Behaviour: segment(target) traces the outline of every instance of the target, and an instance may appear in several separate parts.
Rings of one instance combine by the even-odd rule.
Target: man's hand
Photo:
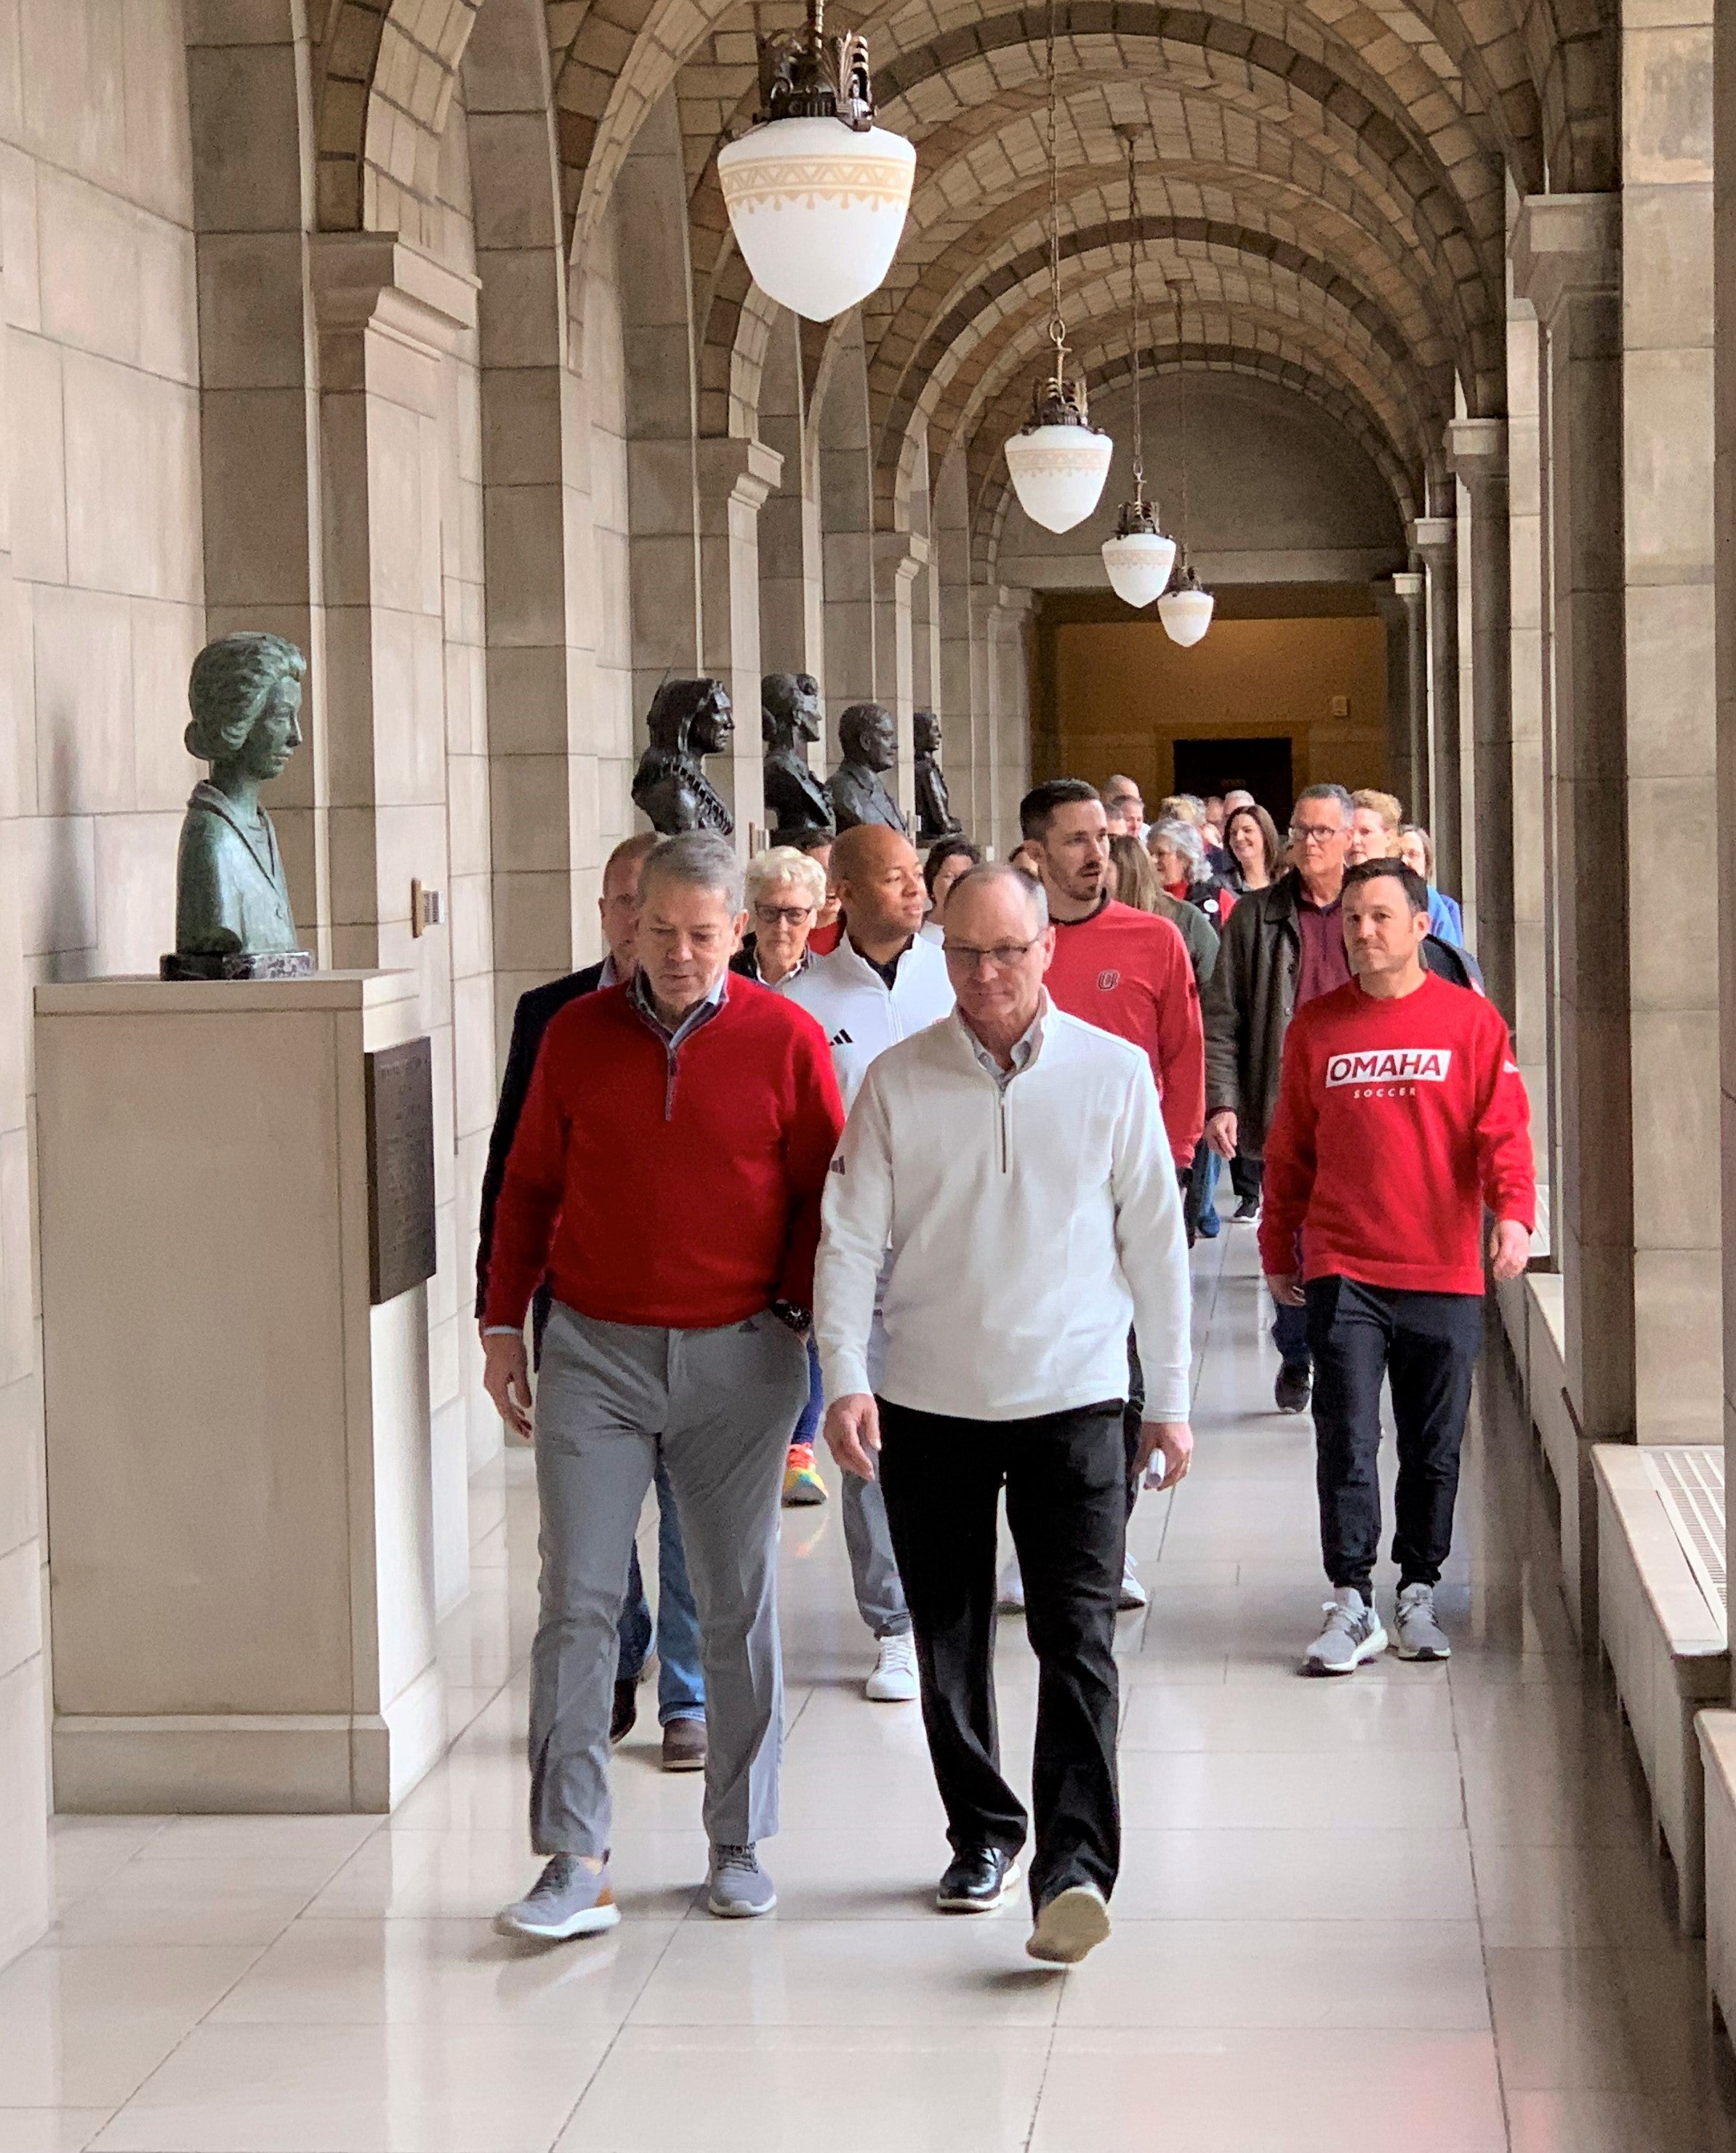
[[[1306,1306],[1306,1295],[1300,1275],[1293,1274],[1268,1275],[1265,1282],[1274,1304],[1280,1306]]]
[[[1238,1117],[1233,1110],[1219,1109],[1208,1117],[1204,1129],[1204,1139],[1209,1148],[1226,1161],[1233,1160],[1236,1153],[1239,1131]]]
[[[1497,1221],[1492,1231],[1489,1245],[1494,1277],[1497,1282],[1509,1282],[1524,1274],[1529,1260],[1531,1231],[1520,1222],[1509,1219]]]
[[[532,1432],[528,1360],[522,1333],[496,1332],[485,1337],[485,1386],[510,1434],[522,1441],[529,1441]]]
[[[1194,1442],[1189,1424],[1184,1421],[1143,1421],[1134,1466],[1136,1478],[1143,1474],[1144,1487],[1160,1491],[1174,1487],[1189,1473]],[[1154,1460],[1161,1456],[1162,1473]]]
[[[870,1393],[854,1393],[833,1400],[827,1408],[823,1428],[824,1438],[839,1468],[869,1483],[877,1478],[875,1458],[882,1445],[877,1402]]]

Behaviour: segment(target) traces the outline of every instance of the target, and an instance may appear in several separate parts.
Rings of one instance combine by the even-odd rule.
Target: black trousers
[[[1354,1587],[1368,1599],[1382,1528],[1377,1467],[1382,1377],[1390,1379],[1398,1460],[1392,1557],[1400,1567],[1401,1584],[1436,1584],[1450,1550],[1462,1440],[1483,1331],[1482,1296],[1385,1290],[1331,1275],[1307,1284],[1306,1328],[1314,1364],[1313,1409],[1316,1444],[1316,1478],[1324,1566],[1333,1585]]]
[[[1260,1200],[1262,1193],[1263,1164],[1260,1159],[1250,1158],[1238,1151],[1229,1163],[1229,1173],[1233,1190],[1239,1201]]]
[[[995,1547],[998,1495],[1005,1486],[1009,1523],[1025,1583],[1027,1631],[1041,1668],[1032,1780],[1036,1846],[1028,1880],[1035,1908],[1071,1886],[1090,1882],[1108,1897],[1119,1868],[1120,1830],[1116,1758],[1119,1687],[1112,1648],[1126,1516],[1123,1403],[1119,1399],[1021,1421],[994,1422],[934,1415],[881,1401],[881,1472],[888,1523],[914,1626],[926,1736],[955,1851],[988,1845],[1017,1853],[1027,1838],[1027,1813],[1001,1775],[992,1662],[996,1621]]]

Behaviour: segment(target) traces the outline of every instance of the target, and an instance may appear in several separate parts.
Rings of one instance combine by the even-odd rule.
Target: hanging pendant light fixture
[[[753,278],[771,298],[807,318],[827,322],[868,297],[885,280],[902,234],[915,169],[915,151],[909,140],[877,126],[865,38],[854,33],[827,43],[823,35],[824,0],[809,0],[805,29],[759,41],[761,107],[752,130],[718,152],[719,178],[735,237]]]
[[[1158,613],[1169,639],[1182,647],[1192,647],[1203,638],[1210,625],[1214,608],[1214,597],[1201,586],[1189,557],[1187,539],[1190,528],[1189,489],[1187,371],[1183,362],[1179,379],[1179,425],[1182,488],[1182,538],[1179,547],[1179,571],[1168,592],[1158,601]],[[1176,301],[1178,352],[1183,345],[1181,303],[1179,292]]]
[[[1055,0],[1048,0],[1046,58],[1047,94],[1046,145],[1050,186],[1049,244],[1051,312],[1047,332],[1054,349],[1052,372],[1034,389],[1032,416],[1004,448],[1016,497],[1031,520],[1058,534],[1072,528],[1092,515],[1101,496],[1113,449],[1109,435],[1089,425],[1085,380],[1067,381],[1067,331],[1061,308],[1058,160],[1056,141],[1056,79],[1055,44]]]
[[[1148,606],[1168,586],[1176,556],[1176,542],[1162,532],[1154,506],[1147,500],[1144,486],[1141,382],[1141,333],[1138,282],[1135,144],[1138,130],[1131,126],[1119,128],[1127,151],[1129,238],[1130,338],[1133,369],[1133,499],[1120,505],[1115,535],[1103,542],[1101,552],[1111,585],[1119,598],[1135,608]]]

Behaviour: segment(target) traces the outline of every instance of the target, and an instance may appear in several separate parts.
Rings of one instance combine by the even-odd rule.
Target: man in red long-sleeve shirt
[[[1267,1133],[1260,1254],[1275,1303],[1305,1306],[1315,1372],[1313,1398],[1322,1556],[1335,1595],[1301,1671],[1318,1675],[1348,1673],[1388,1645],[1372,1591],[1381,1523],[1377,1468],[1382,1378],[1390,1379],[1398,1452],[1393,1555],[1401,1570],[1392,1640],[1401,1658],[1442,1661],[1451,1650],[1432,1599],[1450,1547],[1459,1453],[1483,1326],[1484,1207],[1495,1220],[1487,1246],[1495,1278],[1508,1280],[1523,1272],[1536,1209],[1528,1102],[1504,1022],[1490,1002],[1426,970],[1421,955],[1428,926],[1427,884],[1396,858],[1372,858],[1347,871],[1341,904],[1352,980],[1297,1010],[1285,1040],[1277,1109]]]
[[[776,1903],[755,1845],[776,1830],[782,1692],[775,1601],[775,1555],[785,1451],[809,1388],[806,1348],[822,1194],[843,1117],[824,1033],[807,1012],[726,969],[745,926],[740,866],[726,839],[696,832],[668,840],[647,856],[641,875],[637,970],[630,982],[571,1002],[547,1026],[499,1192],[484,1310],[487,1389],[509,1426],[532,1433],[523,1324],[533,1291],[546,1275],[552,1290],[534,1418],[541,1524],[541,1619],[532,1652],[530,1747],[532,1843],[548,1861],[535,1888],[500,1918],[512,1932],[551,1939],[597,1932],[619,1921],[608,1882],[608,1738],[617,1622],[639,1510],[660,1462],[675,1495],[700,1626],[708,1734],[705,1809],[712,1913],[751,1916]]]
[[[1172,1158],[1185,1188],[1204,1119],[1204,1034],[1198,988],[1185,943],[1173,923],[1118,903],[1108,894],[1109,817],[1101,795],[1084,781],[1062,777],[1037,786],[1020,803],[1021,836],[1040,874],[1055,932],[1055,952],[1045,983],[1052,1000],[1064,1012],[1139,1046],[1150,1061]],[[1133,1461],[1145,1394],[1135,1338],[1129,1336],[1129,1393],[1124,1428],[1128,1461],[1128,1515],[1138,1496]],[[1123,1609],[1145,1606],[1147,1596],[1130,1555],[1125,1560],[1120,1603]],[[1023,1605],[1015,1565],[1003,1578],[1002,1606]]]

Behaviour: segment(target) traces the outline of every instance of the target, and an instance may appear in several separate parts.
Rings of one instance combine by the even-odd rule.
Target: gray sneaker
[[[707,1905],[710,1913],[722,1918],[750,1918],[771,1912],[777,1904],[773,1882],[758,1862],[754,1845],[717,1845],[711,1849]]]
[[[1377,1612],[1355,1588],[1342,1587],[1323,1606],[1326,1619],[1319,1636],[1308,1648],[1299,1671],[1309,1676],[1348,1675],[1359,1665],[1385,1652],[1388,1641]]]
[[[1409,1661],[1438,1662],[1450,1658],[1451,1643],[1436,1618],[1432,1587],[1418,1581],[1401,1589],[1395,1609],[1393,1647],[1399,1658]]]
[[[613,1899],[607,1868],[594,1871],[576,1856],[558,1854],[549,1860],[536,1885],[525,1898],[504,1909],[496,1918],[496,1927],[501,1933],[550,1941],[564,1940],[601,1932],[619,1925],[620,1915]]]

